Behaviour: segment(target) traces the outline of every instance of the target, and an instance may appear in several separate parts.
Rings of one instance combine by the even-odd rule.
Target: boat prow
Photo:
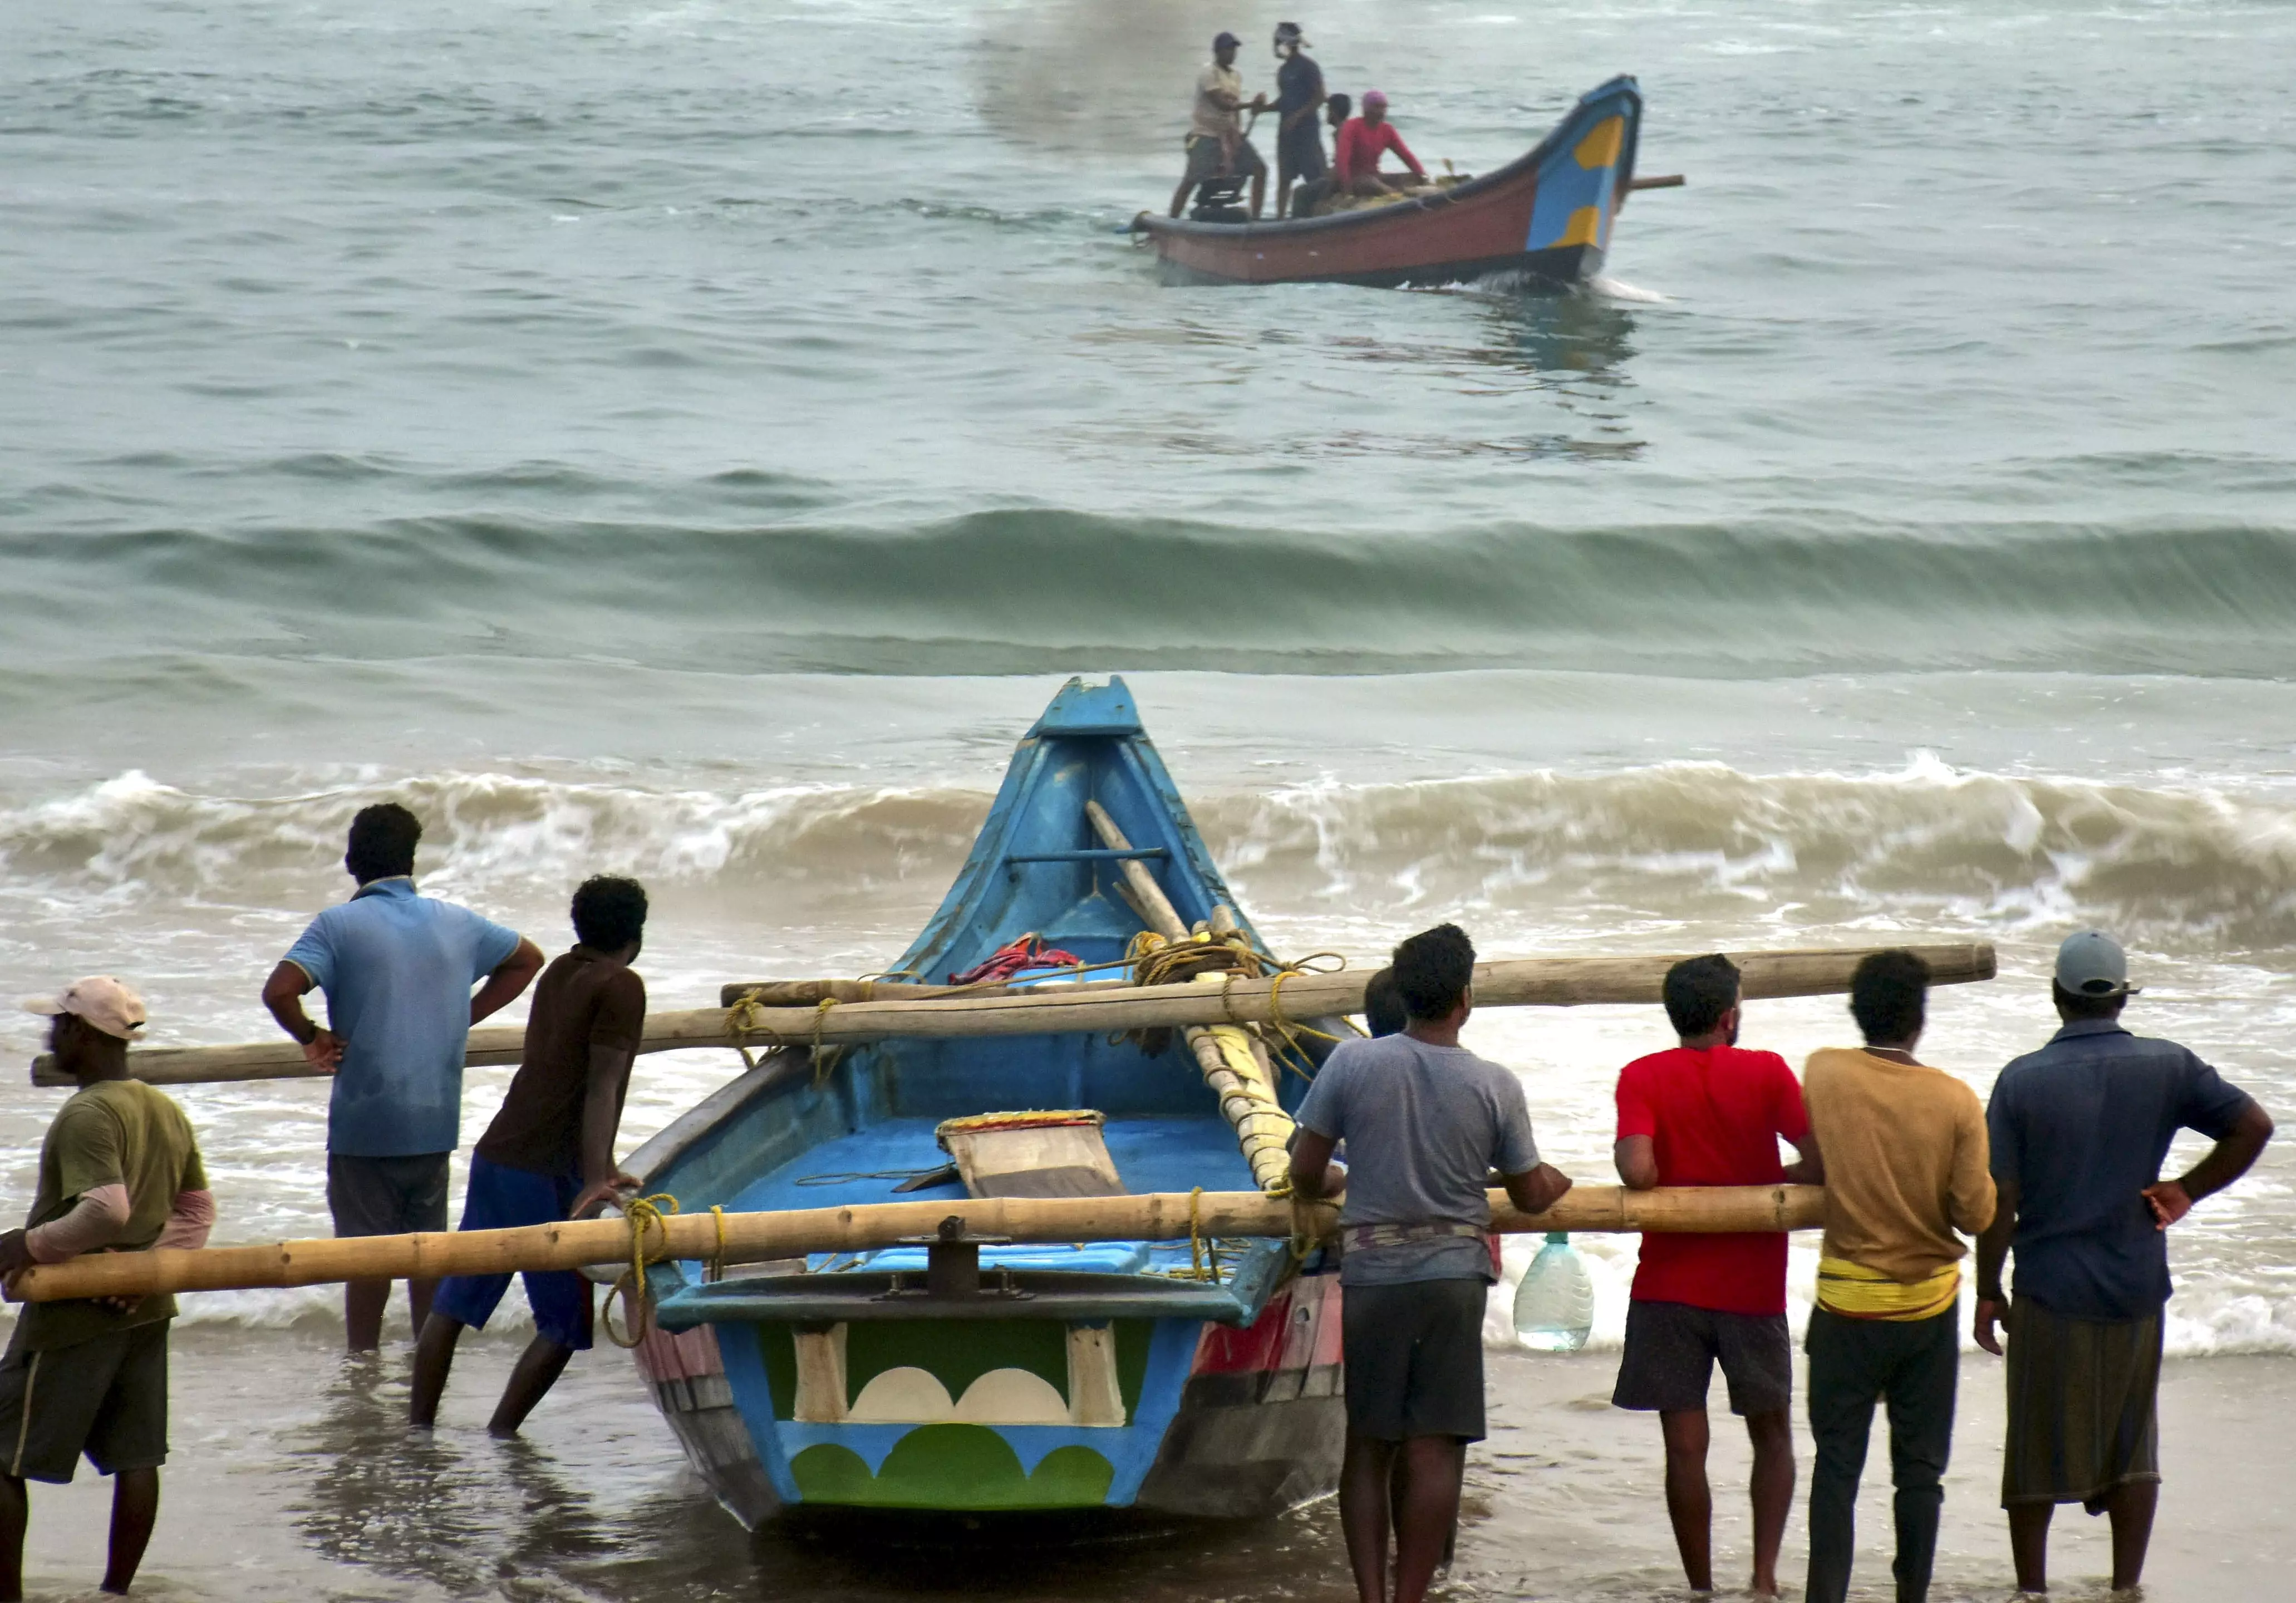
[[[1534,286],[1567,287],[1595,276],[1606,255],[1620,204],[1633,178],[1643,102],[1635,78],[1620,75],[1587,94],[1533,150],[1502,169],[1445,189],[1376,207],[1305,219],[1250,224],[1201,223],[1142,213],[1134,226],[1154,241],[1166,277],[1180,283],[1335,282],[1380,287],[1427,286],[1498,280]]]
[[[636,1356],[659,1406],[720,1501],[751,1525],[798,1505],[928,1512],[1127,1508],[1194,1515],[1264,1516],[1332,1489],[1344,1438],[1336,1274],[1279,1240],[980,1244],[969,1289],[946,1278],[939,1245],[735,1269],[714,1280],[695,1263],[651,1266],[646,1288],[656,1318]],[[893,1038],[827,1055],[785,1045],[635,1153],[627,1166],[685,1212],[809,1208],[908,1198],[1255,1189],[1235,1129],[1177,1031],[1113,1040],[1096,1031],[1029,1036]],[[1089,964],[1119,965],[1150,920],[1135,874],[1146,871],[1164,922],[1235,922],[1241,941],[1260,954],[1119,679],[1098,688],[1070,681],[1019,744],[996,801],[942,905],[890,973],[943,985],[1025,934]],[[1022,971],[1026,986],[1108,979],[1100,974]],[[982,1129],[1008,1141],[993,1163],[980,1151]],[[1305,1080],[1286,1075],[1279,1102],[1294,1107]]]

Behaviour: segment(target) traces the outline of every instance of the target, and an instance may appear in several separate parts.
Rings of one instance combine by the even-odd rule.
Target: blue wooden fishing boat
[[[654,1322],[636,1356],[663,1414],[722,1504],[751,1526],[799,1507],[956,1511],[1127,1508],[1197,1516],[1262,1517],[1331,1490],[1344,1434],[1337,1273],[1316,1255],[1298,1262],[1284,1240],[920,1246],[734,1270],[715,1281],[694,1262],[655,1266],[646,1282]],[[631,1159],[647,1190],[675,1196],[681,1212],[790,1209],[941,1197],[1250,1189],[1255,1175],[1188,1047],[1168,1032],[1136,1042],[1091,1035],[890,1040],[824,1055],[784,1046],[677,1121]],[[1223,923],[1233,903],[1120,679],[1095,688],[1071,680],[1021,741],[986,822],[942,906],[889,973],[938,984],[973,969],[1026,936],[1090,964],[1119,964],[1149,920],[1124,884],[1127,863],[1144,865],[1183,921]],[[1019,985],[1080,983],[1074,969],[1016,974]],[[1282,1074],[1281,1104],[1296,1107],[1305,1075]],[[1239,912],[1235,941],[1270,957]],[[1015,1134],[996,1157],[971,1142]]]

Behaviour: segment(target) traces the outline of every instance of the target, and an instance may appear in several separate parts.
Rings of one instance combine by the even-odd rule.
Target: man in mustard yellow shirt
[[[1927,1596],[1939,1530],[1957,1386],[1960,1231],[1974,1236],[1990,1223],[1995,1208],[1984,1110],[1970,1086],[1913,1056],[1924,1026],[1928,969],[1915,953],[1893,950],[1867,956],[1853,975],[1850,1008],[1867,1044],[1861,1050],[1822,1049],[1806,1065],[1803,1092],[1828,1191],[1823,1254],[1808,1333],[1808,1416],[1817,1448],[1811,1484],[1808,1603],[1840,1603],[1846,1594],[1853,1561],[1855,1503],[1876,1400],[1888,1402],[1897,1545],[1894,1570],[1898,1603],[1919,1603]]]

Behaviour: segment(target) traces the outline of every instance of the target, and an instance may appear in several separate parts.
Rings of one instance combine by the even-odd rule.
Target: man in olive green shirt
[[[28,1518],[27,1478],[69,1484],[81,1454],[116,1481],[110,1554],[102,1590],[127,1591],[150,1538],[158,1507],[159,1468],[167,1456],[167,1338],[176,1308],[172,1296],[136,1299],[81,1299],[27,1304],[0,1368],[0,1601],[21,1598],[21,1555]],[[216,1212],[190,1123],[170,1098],[128,1075],[127,1046],[146,1022],[142,999],[118,979],[98,977],[78,981],[55,998],[26,1002],[28,1010],[53,1016],[50,1043],[58,1067],[82,1087],[57,1115],[42,1147],[37,1197],[24,1229],[0,1235],[0,1276],[11,1280],[32,1264],[60,1263],[86,1252],[201,1246]]]

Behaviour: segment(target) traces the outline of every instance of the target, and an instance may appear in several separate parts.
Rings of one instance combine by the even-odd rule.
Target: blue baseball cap
[[[1231,32],[1223,31],[1218,35],[1213,42],[1212,48],[1216,51],[1224,47],[1241,47],[1242,42],[1240,38]]]

